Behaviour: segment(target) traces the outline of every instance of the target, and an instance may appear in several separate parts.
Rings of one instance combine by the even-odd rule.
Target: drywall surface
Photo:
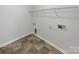
[[[33,20],[35,24],[34,28],[37,28],[37,34],[45,38],[46,39],[50,40],[51,41],[64,50],[69,53],[79,53],[78,49],[79,51],[79,19],[74,17],[78,17],[78,11],[76,10],[72,10],[74,9],[70,10],[72,9],[68,10],[70,9],[66,10],[64,8],[63,12],[64,10],[65,14],[62,14],[64,13],[58,10],[59,11],[59,15],[60,13],[62,17],[63,15],[66,16],[72,17],[71,16],[75,18],[69,18],[65,17],[61,18],[56,17],[52,18],[54,17],[48,17],[44,16],[46,17],[42,16],[43,17],[39,16],[35,16],[34,15]],[[36,8],[36,10],[38,10],[50,8],[54,8],[67,7],[74,7],[72,6],[35,6],[34,9]],[[58,24],[62,25],[60,24],[65,25],[65,28],[61,29],[58,28]],[[70,12],[67,14],[66,15],[66,11],[75,11],[74,14]]]
[[[14,5],[6,5],[2,6],[1,4],[0,9],[0,45],[1,45],[7,42],[12,41],[12,40],[17,38],[28,33],[32,32],[33,27],[32,29],[32,23],[31,16],[29,12],[31,8],[29,7],[31,6],[25,6],[21,5],[23,6],[18,5],[20,6],[16,5],[18,6]]]

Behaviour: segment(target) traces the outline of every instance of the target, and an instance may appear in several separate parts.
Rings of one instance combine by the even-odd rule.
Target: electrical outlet
[[[36,35],[37,33],[37,29],[35,27],[34,31]]]

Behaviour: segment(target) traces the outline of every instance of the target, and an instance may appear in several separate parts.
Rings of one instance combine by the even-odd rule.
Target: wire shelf
[[[65,7],[61,8],[55,8],[43,9],[39,10],[31,11],[33,17],[48,17],[51,18],[49,17],[54,18],[60,18],[73,19],[78,19],[78,7]]]

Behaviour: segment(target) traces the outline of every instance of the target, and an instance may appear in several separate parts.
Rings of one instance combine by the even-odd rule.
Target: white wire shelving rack
[[[63,7],[61,8],[54,8],[44,9],[31,11],[33,17],[42,17],[55,18],[61,18],[64,19],[62,18],[67,19],[78,19],[78,15],[79,11],[78,10],[79,8],[77,7]]]

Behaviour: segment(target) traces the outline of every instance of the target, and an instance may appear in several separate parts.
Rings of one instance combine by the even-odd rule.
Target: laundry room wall
[[[37,30],[37,34],[50,41],[53,43],[55,43],[58,47],[62,48],[65,52],[70,53],[79,53],[78,49],[77,49],[79,46],[79,24],[78,11],[79,13],[78,8],[73,8],[78,6],[41,6],[37,5],[39,6],[34,6],[33,12],[35,15],[35,9],[37,14],[33,17],[33,20],[35,24],[34,28],[38,29]],[[53,10],[52,12],[54,13],[50,14],[53,16],[49,17],[51,16],[44,16],[47,15],[50,13],[46,14],[43,14],[43,13],[41,10],[45,11],[44,13],[46,13],[46,11],[44,9],[48,9],[51,8],[58,8],[60,9],[56,9],[57,16],[54,12]],[[63,26],[62,30],[61,27],[59,28],[58,29],[58,25],[63,25]],[[43,16],[39,16],[39,14],[43,15],[42,14],[44,15]],[[48,11],[48,10],[47,11],[50,12],[51,10]]]
[[[31,9],[31,8],[28,4],[27,6],[25,5],[26,6],[20,5],[0,5],[0,46],[2,46],[2,45],[11,41],[17,38],[19,38],[19,37],[29,33],[32,32],[33,27],[32,26],[32,21],[31,16],[29,12]]]

